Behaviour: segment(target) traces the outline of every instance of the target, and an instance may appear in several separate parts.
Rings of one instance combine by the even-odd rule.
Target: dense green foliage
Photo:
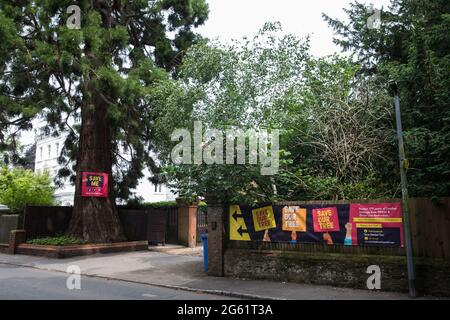
[[[392,0],[390,7],[382,12],[380,29],[369,29],[366,23],[370,14],[368,6],[355,2],[346,11],[350,19],[346,23],[323,16],[336,33],[335,42],[354,55],[349,59],[337,56],[317,58],[310,54],[308,40],[281,34],[279,24],[268,24],[253,38],[226,45],[202,40],[191,30],[205,21],[209,9],[204,0],[170,0],[118,2],[116,6],[91,8],[90,1],[78,1],[82,11],[81,30],[70,30],[65,25],[67,14],[65,9],[72,1],[37,1],[12,3],[0,1],[0,151],[13,152],[18,132],[30,128],[32,119],[39,115],[48,122],[48,132],[70,131],[60,160],[74,159],[77,152],[79,125],[71,126],[68,118],[77,122],[81,108],[95,108],[95,101],[106,101],[112,135],[117,195],[127,200],[146,166],[152,168],[155,180],[167,179],[182,197],[192,200],[213,192],[225,201],[248,202],[272,200],[338,199],[391,197],[399,195],[398,157],[392,101],[386,90],[388,79],[396,80],[399,85],[407,156],[411,162],[408,174],[410,193],[415,196],[445,196],[450,194],[450,2],[443,0]],[[233,165],[174,165],[169,156],[175,144],[170,137],[175,128],[193,129],[194,121],[202,121],[204,128],[243,130],[251,129],[280,130],[280,168],[276,175],[261,176],[261,165]],[[161,174],[152,156],[157,151],[164,169]],[[73,175],[73,170],[66,168],[60,171],[61,176]],[[120,156],[118,151],[127,151],[127,156]]]
[[[363,76],[374,75],[383,80],[393,79],[398,83],[401,101],[402,117],[404,129],[406,154],[410,161],[408,176],[410,193],[415,196],[448,196],[450,192],[450,34],[450,2],[445,0],[392,0],[389,8],[382,11],[381,16],[382,21],[380,29],[368,29],[365,23],[369,15],[368,7],[363,4],[356,2],[346,9],[350,22],[346,23],[324,16],[336,33],[335,42],[345,50],[354,53],[357,60],[362,66],[361,72]],[[391,169],[398,164],[386,162],[385,170],[379,168],[384,182],[399,180],[397,172]],[[395,151],[395,140],[393,140],[390,149]]]
[[[180,74],[180,85],[183,89],[184,98],[167,108],[182,115],[180,127],[192,128],[193,121],[200,120],[205,128],[228,129],[280,129],[280,168],[277,174],[270,176],[261,175],[261,165],[248,165],[248,139],[246,164],[234,165],[188,165],[174,166],[168,161],[166,171],[174,187],[181,188],[181,195],[185,197],[203,196],[212,192],[227,201],[248,202],[282,199],[286,200],[303,199],[338,199],[381,197],[390,193],[391,189],[382,182],[376,171],[378,163],[385,160],[387,141],[395,136],[392,126],[391,101],[383,85],[371,78],[360,83],[355,77],[359,68],[357,64],[336,56],[318,59],[310,56],[308,41],[289,35],[280,35],[280,25],[267,23],[254,39],[226,45],[214,43],[200,43],[187,52]]]
[[[202,120],[207,128],[247,128],[281,129],[281,167],[277,175],[270,177],[260,176],[258,166],[214,166],[200,165],[168,166],[167,171],[184,196],[203,195],[213,191],[225,200],[249,202],[276,199],[334,199],[395,197],[400,195],[397,143],[392,102],[386,91],[388,80],[395,80],[399,85],[406,151],[410,164],[408,175],[410,193],[414,196],[448,196],[450,192],[450,32],[450,2],[442,0],[392,0],[390,8],[382,11],[380,29],[367,28],[367,20],[372,13],[367,5],[355,2],[346,11],[349,19],[347,24],[324,15],[336,34],[335,42],[352,54],[350,61],[339,57],[315,58],[310,55],[307,42],[292,36],[278,37],[274,33],[278,26],[268,24],[256,38],[231,45],[211,43],[198,45],[189,51],[180,74],[185,97],[176,111],[187,120],[186,127],[194,120]]]
[[[120,206],[126,209],[135,209],[156,208],[163,208],[172,207],[177,205],[176,201],[169,201],[149,202],[144,202],[143,198],[138,197],[136,198],[137,197],[130,199],[129,200],[124,206]]]
[[[208,6],[204,0],[115,1],[111,2],[82,0],[78,1],[65,0],[5,1],[0,2],[0,121],[0,151],[13,149],[21,131],[31,129],[33,119],[39,117],[46,122],[45,132],[55,134],[65,131],[69,133],[60,158],[63,168],[59,173],[61,177],[73,176],[75,170],[69,166],[70,160],[75,160],[79,149],[80,110],[94,111],[100,104],[107,105],[107,121],[110,128],[113,152],[115,186],[119,197],[128,198],[130,188],[135,187],[145,167],[158,171],[152,156],[156,131],[152,130],[165,101],[174,89],[169,76],[174,75],[185,50],[200,37],[191,30],[204,23],[208,13]],[[66,9],[71,5],[78,5],[81,10],[81,29],[69,29],[66,24],[70,15]]]
[[[51,185],[51,181],[48,173],[41,174],[33,173],[32,171],[19,168],[9,169],[5,166],[0,168],[0,203],[8,206],[13,213],[21,213],[27,205],[54,205],[55,203],[53,196],[54,187]]]
[[[146,207],[155,208],[164,208],[177,206],[177,205],[176,201],[158,201],[160,202],[144,203],[145,208]]]
[[[59,236],[55,237],[47,237],[32,239],[27,241],[27,243],[37,245],[44,245],[61,246],[76,245],[86,243],[82,240],[67,236]]]

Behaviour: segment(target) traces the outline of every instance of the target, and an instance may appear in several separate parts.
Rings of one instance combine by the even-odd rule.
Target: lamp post
[[[406,171],[408,164],[407,158],[406,160],[403,139],[403,135],[398,88],[395,81],[389,81],[389,89],[394,98],[396,121],[397,134],[399,151],[400,175],[401,177],[402,201],[403,221],[407,263],[408,276],[409,294],[411,298],[415,298],[417,294],[415,284],[416,279],[415,272],[415,268],[413,258],[413,253],[408,206],[408,195]]]

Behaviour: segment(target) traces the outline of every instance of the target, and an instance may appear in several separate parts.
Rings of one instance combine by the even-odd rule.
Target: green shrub
[[[128,201],[126,205],[118,206],[119,208],[128,209],[132,209],[136,210],[150,208],[155,208],[157,209],[170,207],[177,206],[177,205],[176,201],[171,201],[149,202],[142,202],[142,199],[137,198],[133,198]]]
[[[50,206],[55,204],[54,197],[53,198],[54,187],[52,186],[50,177],[48,173],[41,174],[37,174],[29,170],[18,168],[10,169],[6,166],[0,167],[0,203],[8,206],[12,213],[22,213],[24,209],[27,205],[37,205]]]
[[[84,240],[71,237],[67,236],[59,236],[55,237],[47,237],[32,239],[26,242],[30,244],[41,245],[45,245],[64,246],[71,245],[84,244],[85,242]]]
[[[132,209],[144,209],[145,207],[142,197],[131,197],[133,198],[129,198],[126,204],[124,205],[119,206],[119,208]]]
[[[144,207],[155,208],[163,208],[168,207],[177,206],[177,205],[176,201],[160,201],[162,202],[147,203],[143,203]]]

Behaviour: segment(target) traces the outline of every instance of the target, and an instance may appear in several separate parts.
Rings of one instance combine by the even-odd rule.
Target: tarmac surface
[[[38,275],[38,271],[48,271],[47,276],[54,275],[54,280],[48,279],[50,285],[59,278],[68,276],[66,271],[69,266],[78,266],[84,279],[89,276],[89,281],[112,280],[118,281],[125,286],[140,285],[149,285],[161,288],[182,290],[188,292],[193,292],[237,298],[252,299],[315,299],[323,300],[336,299],[360,299],[364,300],[393,299],[408,299],[408,295],[400,293],[342,288],[305,284],[257,280],[239,279],[207,276],[203,269],[203,259],[197,249],[165,247],[155,252],[153,247],[148,251],[125,253],[102,254],[64,259],[53,259],[33,256],[0,254],[0,280],[2,284],[0,288],[0,297],[6,291],[5,283],[12,287],[15,282],[22,283],[19,277],[14,277],[14,270],[25,276],[29,272],[29,285],[36,290],[46,290],[33,283],[39,284],[42,279]],[[104,299],[100,294],[97,299]],[[17,269],[10,269],[14,267],[22,267]],[[167,252],[157,252],[162,250]]]

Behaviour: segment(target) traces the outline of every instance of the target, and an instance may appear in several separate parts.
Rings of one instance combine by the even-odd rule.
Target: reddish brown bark
[[[89,242],[115,242],[125,240],[121,223],[119,218],[112,187],[112,150],[111,135],[106,116],[107,112],[107,103],[100,98],[96,100],[95,106],[84,105],[81,112],[82,120],[80,135],[79,148],[77,157],[76,188],[74,203],[73,215],[69,227],[68,234],[75,237],[84,239]],[[109,186],[109,197],[105,198],[97,197],[85,197],[81,196],[81,182],[82,172],[108,172],[110,181]]]
[[[108,101],[97,89],[94,83],[96,79],[95,73],[85,74],[83,83],[84,89],[83,97],[85,99],[81,109],[81,119],[82,117],[79,145],[77,159],[77,166],[75,183],[76,187],[73,214],[67,233],[72,236],[84,239],[89,242],[116,242],[125,240],[115,201],[112,177],[112,149],[111,132],[107,121]],[[81,197],[82,172],[101,172],[109,174],[109,197]],[[102,17],[102,24],[104,28],[111,28],[111,9],[101,1],[92,1],[92,10],[98,10]],[[85,54],[92,66],[97,66],[101,63],[87,44]]]

